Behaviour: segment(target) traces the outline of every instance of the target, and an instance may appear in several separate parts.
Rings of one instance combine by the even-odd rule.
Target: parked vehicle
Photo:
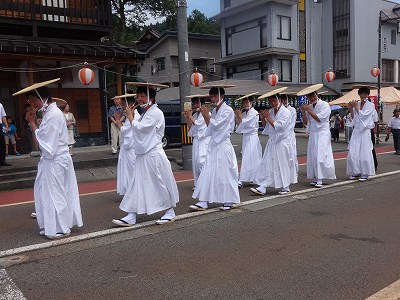
[[[182,142],[181,131],[181,113],[180,100],[179,99],[175,100],[157,101],[158,106],[164,114],[165,120],[165,134],[162,141],[163,148],[166,148],[172,144],[180,143]]]

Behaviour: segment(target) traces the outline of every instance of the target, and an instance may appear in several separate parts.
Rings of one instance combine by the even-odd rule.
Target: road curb
[[[25,253],[49,248],[88,240],[125,232],[156,225],[154,220],[137,224],[130,227],[112,228],[100,231],[80,235],[43,243],[25,246],[7,250],[0,251],[0,259]],[[239,204],[234,207],[246,209],[246,206],[259,203],[261,202],[292,197],[292,199],[287,201],[275,201],[269,204],[267,208],[300,200],[299,198],[295,198],[295,196],[315,191],[319,191],[347,185],[351,183],[364,184],[353,180],[347,180],[345,181],[331,184],[318,189],[312,188],[294,192],[288,195],[274,195],[247,201]],[[176,216],[176,221],[187,219],[214,213],[221,212],[218,208],[213,208],[205,211],[197,212],[191,212]],[[400,174],[400,170],[399,170],[371,176],[371,180],[377,178]],[[160,226],[169,226],[167,225],[157,225]]]

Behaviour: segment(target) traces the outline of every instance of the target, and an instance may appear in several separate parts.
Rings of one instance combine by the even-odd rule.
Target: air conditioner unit
[[[215,73],[215,67],[210,67],[209,69],[210,73]]]

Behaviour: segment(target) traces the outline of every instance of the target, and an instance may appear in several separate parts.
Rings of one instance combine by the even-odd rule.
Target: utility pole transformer
[[[187,15],[187,0],[177,0],[177,22],[178,44],[179,79],[179,86],[181,109],[182,113],[188,104],[184,103],[191,103],[191,99],[187,98],[190,94],[190,74],[189,51],[188,38]],[[183,116],[181,116],[182,149],[182,161],[184,170],[192,170],[192,148],[191,139],[187,138],[188,127]]]

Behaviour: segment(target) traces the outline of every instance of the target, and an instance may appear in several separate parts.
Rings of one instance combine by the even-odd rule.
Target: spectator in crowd
[[[0,125],[1,127],[3,123],[4,124],[4,128],[1,130],[0,131],[0,166],[11,166],[10,164],[6,162],[5,157],[5,140],[3,136],[3,134],[8,132],[9,128],[8,129],[8,124],[6,118],[6,113],[2,104],[0,102]]]
[[[25,112],[23,116],[24,122],[24,126],[25,136],[27,143],[26,148],[27,146],[26,152],[30,153],[31,152],[33,148],[32,133],[31,129],[30,128],[29,123],[26,119],[26,114],[30,111],[31,107],[29,103],[26,103],[24,107],[25,107]]]
[[[353,128],[351,124],[352,123],[352,119],[350,110],[348,110],[346,114],[343,118],[344,127],[345,131],[345,142],[348,144],[351,138]]]
[[[386,142],[388,139],[391,132],[393,136],[395,153],[393,154],[400,155],[400,109],[396,108],[393,112],[394,115],[389,122],[387,130],[387,135]]]
[[[332,134],[332,138],[334,142],[339,142],[339,138],[340,126],[342,120],[338,111],[335,111],[332,115],[330,119],[331,128]]]
[[[111,122],[111,142],[112,154],[114,155],[117,153],[120,141],[120,131],[117,125],[117,120],[115,120],[114,114],[117,112],[122,112],[123,108],[121,104],[121,99],[119,98],[115,98],[113,99],[114,103],[114,106],[111,106],[109,110],[108,116]]]
[[[73,144],[77,143],[76,142],[74,136],[74,128],[76,125],[76,121],[73,114],[70,112],[69,111],[70,108],[68,104],[66,104],[63,110],[64,116],[65,114],[67,128],[68,130],[68,144],[70,155],[73,156],[72,150]]]
[[[16,140],[20,140],[20,137],[18,137],[17,130],[16,126],[13,124],[11,116],[6,116],[6,120],[8,125],[8,131],[6,132],[2,131],[4,132],[5,148],[5,155],[9,157],[9,145],[11,141],[15,156],[20,156],[21,154],[17,151],[16,144]],[[3,124],[3,128],[5,128],[4,126]]]

